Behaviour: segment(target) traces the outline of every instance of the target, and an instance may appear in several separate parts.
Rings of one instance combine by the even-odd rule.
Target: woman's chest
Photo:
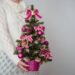
[[[17,29],[20,30],[21,30],[22,27],[25,23],[25,14],[23,13],[18,13],[8,10],[10,12],[7,12],[7,20],[9,29],[12,27],[13,28],[17,30]]]
[[[8,6],[7,5],[5,10],[7,19],[8,27],[9,30],[11,35],[13,34],[13,37],[14,35],[17,39],[21,34],[21,29],[22,27],[25,23],[25,11],[16,9],[11,8],[13,7]]]
[[[25,11],[21,12],[23,10],[19,10],[16,12],[14,8],[13,10],[13,8],[9,6],[5,6],[6,18],[8,19],[6,19],[8,24],[7,25],[11,36],[13,41],[14,41],[15,46],[17,44],[15,43],[17,39],[19,39],[22,33],[21,30],[22,27],[25,23],[25,18],[26,14],[25,16]],[[22,13],[19,13],[20,12]]]

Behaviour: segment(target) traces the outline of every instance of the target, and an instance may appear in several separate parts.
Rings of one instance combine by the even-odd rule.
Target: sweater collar
[[[24,11],[26,9],[26,5],[24,0],[22,0],[18,3],[16,3],[11,0],[6,0],[7,2],[14,10],[19,11]]]
[[[15,2],[11,0],[6,0],[9,4],[14,6],[15,7],[19,5],[24,1],[22,0],[18,3]]]

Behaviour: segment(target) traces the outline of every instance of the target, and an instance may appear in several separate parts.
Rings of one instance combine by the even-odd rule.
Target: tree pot
[[[28,71],[39,71],[40,63],[34,60],[31,60],[25,63],[29,65],[29,67],[27,67]]]

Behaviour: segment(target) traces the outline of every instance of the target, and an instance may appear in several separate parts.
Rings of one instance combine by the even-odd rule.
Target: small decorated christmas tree
[[[45,27],[43,26],[44,22],[40,22],[39,19],[43,18],[39,15],[39,13],[38,9],[34,9],[34,7],[32,4],[30,9],[29,7],[26,12],[26,16],[27,16],[25,19],[25,25],[23,25],[22,30],[21,28],[22,33],[20,37],[21,38],[16,40],[17,44],[15,52],[15,55],[16,53],[21,60],[25,59],[29,61],[35,61],[39,63],[44,62],[52,61],[52,57],[51,52],[49,48],[49,43],[46,39],[45,34]],[[36,69],[32,70],[35,71],[35,70]]]

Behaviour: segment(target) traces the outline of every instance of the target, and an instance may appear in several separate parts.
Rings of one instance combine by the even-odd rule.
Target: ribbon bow
[[[38,9],[33,10],[27,9],[26,15],[27,15],[26,19],[29,20],[30,19],[32,15],[34,15],[38,18],[42,18],[39,14],[39,13]]]
[[[33,41],[32,36],[33,35],[30,35],[26,36],[28,35],[23,36],[23,34],[20,38],[24,40],[27,40],[31,42]]]
[[[42,33],[45,29],[45,27],[41,25],[39,26],[35,26],[34,29],[36,31],[42,31]]]

